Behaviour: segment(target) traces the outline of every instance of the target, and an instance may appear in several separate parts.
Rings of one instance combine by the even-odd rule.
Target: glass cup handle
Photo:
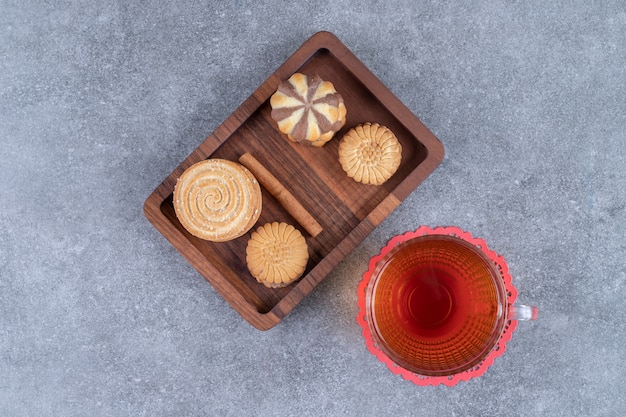
[[[509,307],[509,316],[508,314],[509,319],[521,321],[522,320],[536,320],[538,316],[538,308],[534,306],[529,306],[516,304]]]

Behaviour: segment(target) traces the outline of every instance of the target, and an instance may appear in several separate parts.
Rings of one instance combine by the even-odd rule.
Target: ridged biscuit
[[[186,169],[178,180],[174,190],[173,200],[176,216],[186,230],[193,235],[202,239],[218,242],[228,241],[239,237],[252,228],[260,216],[262,205],[262,196],[260,186],[253,174],[241,164],[223,159],[209,159],[197,163]]]
[[[271,117],[277,122],[279,130],[286,135],[290,140],[321,147],[333,137],[335,133],[345,125],[347,112],[342,96],[336,91],[334,86],[331,82],[322,80],[318,75],[309,76],[299,73],[294,73],[288,80],[280,83],[277,90],[270,99],[271,111]]]
[[[272,222],[259,227],[251,236],[246,249],[246,263],[251,274],[255,277],[257,281],[270,288],[277,288],[286,286],[300,277],[305,270],[309,257],[307,243],[302,234],[293,226],[283,222]]]
[[[396,136],[390,129],[377,123],[366,123],[357,126],[348,131],[343,137],[339,145],[339,160],[342,167],[348,176],[359,182],[366,184],[380,185],[387,181],[396,171],[400,165],[402,148]]]

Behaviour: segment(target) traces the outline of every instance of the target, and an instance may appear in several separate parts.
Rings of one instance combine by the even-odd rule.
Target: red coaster
[[[400,243],[418,236],[437,234],[454,236],[470,243],[482,250],[497,266],[506,289],[509,305],[513,305],[517,297],[517,290],[514,285],[504,258],[488,248],[486,242],[482,239],[473,237],[470,233],[454,226],[430,228],[426,226],[420,226],[417,230],[393,237],[381,251],[378,255],[374,256],[370,259],[368,271],[364,273],[363,277],[358,287],[358,302],[359,310],[357,321],[363,330],[363,334],[368,350],[382,362],[395,374],[400,374],[403,378],[420,386],[441,385],[453,386],[460,382],[483,375],[489,366],[493,364],[494,360],[505,352],[506,344],[511,338],[513,333],[517,326],[517,320],[509,320],[505,326],[503,333],[495,346],[486,358],[481,363],[466,371],[448,376],[429,376],[417,374],[407,370],[394,363],[376,344],[373,338],[367,321],[365,304],[366,292],[373,271],[377,263],[393,248]]]

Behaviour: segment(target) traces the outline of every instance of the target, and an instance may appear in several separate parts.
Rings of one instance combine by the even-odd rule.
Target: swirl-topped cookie
[[[402,148],[396,136],[390,129],[377,123],[364,123],[353,128],[346,133],[339,144],[339,160],[344,171],[356,181],[366,184],[380,185],[387,181],[396,171],[400,165]]]
[[[173,202],[176,215],[183,227],[193,235],[202,239],[218,242],[228,241],[241,236],[251,229],[260,216],[262,204],[262,196],[260,186],[253,174],[241,164],[223,159],[209,159],[197,163],[186,169],[178,180],[174,190]]]
[[[343,127],[346,121],[346,108],[342,96],[336,91],[334,86],[331,82],[322,80],[318,75],[309,76],[299,73],[294,73],[289,79],[280,83],[277,90],[270,99],[271,111],[271,117],[277,122],[279,130],[286,135],[290,140],[311,145],[321,147],[333,137],[335,133]]]
[[[307,243],[302,234],[293,226],[283,222],[272,222],[259,227],[251,236],[246,249],[246,263],[251,274],[255,277],[257,281],[270,288],[276,288],[283,287],[291,283],[301,276],[305,270],[309,256]]]

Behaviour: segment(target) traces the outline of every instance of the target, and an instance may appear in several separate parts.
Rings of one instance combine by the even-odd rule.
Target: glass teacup
[[[499,266],[488,257],[481,248],[459,237],[445,234],[429,234],[413,237],[399,243],[378,260],[371,273],[365,296],[365,313],[372,338],[376,344],[390,359],[403,368],[420,375],[435,376],[453,375],[470,369],[481,363],[495,347],[510,320],[533,320],[537,318],[537,308],[509,303],[507,291]]]

